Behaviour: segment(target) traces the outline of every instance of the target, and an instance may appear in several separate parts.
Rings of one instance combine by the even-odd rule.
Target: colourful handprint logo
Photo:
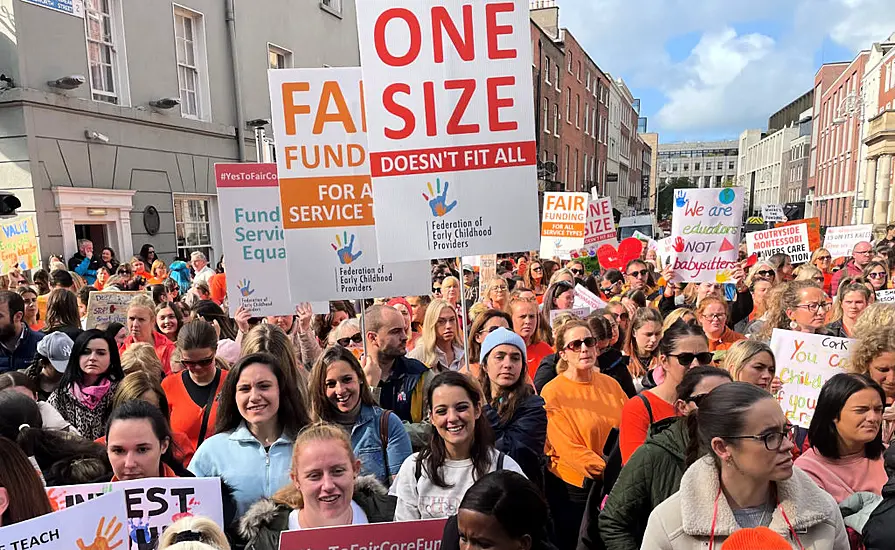
[[[717,272],[715,279],[717,283],[729,283],[732,279],[730,270],[725,270]]]
[[[152,543],[153,536],[150,528],[149,521],[141,518],[137,518],[128,520],[130,528],[130,538],[133,543],[138,546]]]
[[[124,541],[120,539],[116,540],[123,524],[118,521],[117,517],[113,517],[104,530],[104,525],[106,518],[102,516],[97,527],[94,541],[89,545],[85,545],[84,540],[79,538],[76,542],[79,550],[112,550],[122,545]]]
[[[675,205],[679,208],[683,208],[686,203],[686,197],[687,193],[683,190],[676,190],[675,193]]]
[[[676,252],[681,253],[684,251],[685,245],[685,241],[679,236],[673,240],[672,247]]]
[[[443,217],[457,206],[457,201],[455,200],[451,203],[447,205],[447,195],[449,186],[449,182],[445,181],[443,189],[441,183],[440,178],[436,178],[436,187],[433,189],[431,182],[427,183],[429,194],[423,193],[423,198],[428,201],[433,215],[437,217]]]
[[[336,235],[336,243],[331,243],[332,248],[336,251],[341,264],[346,265],[350,264],[356,260],[362,255],[362,250],[355,253],[353,252],[353,248],[355,241],[355,235],[353,234],[349,238],[347,232],[344,232],[342,236]]]
[[[254,289],[250,288],[251,281],[247,279],[243,279],[237,282],[238,288],[240,292],[243,297],[247,297],[254,293]]]

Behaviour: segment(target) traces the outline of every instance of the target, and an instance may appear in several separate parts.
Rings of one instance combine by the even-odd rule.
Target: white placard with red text
[[[618,247],[617,233],[615,225],[611,201],[609,197],[590,200],[587,209],[587,218],[584,242],[584,249],[596,251],[602,244],[610,244],[614,247]]]
[[[833,259],[851,256],[855,245],[861,242],[870,242],[872,238],[873,228],[872,224],[861,225],[830,227],[826,229],[825,237],[823,245],[830,253]]]
[[[534,249],[539,242],[535,131],[532,86],[529,4],[526,0],[491,1],[479,0],[442,0],[434,3],[417,0],[364,0],[362,17],[357,18],[365,97],[377,238],[380,261],[405,261]]]
[[[736,267],[742,222],[743,202],[743,187],[721,188],[675,189],[672,222],[672,266],[676,280],[680,282],[712,282],[725,283],[731,280],[732,270]]]
[[[549,192],[544,195],[543,217],[541,231],[540,257],[545,258],[557,257],[566,260],[571,258],[570,253],[581,248],[584,243],[588,197],[588,193],[572,192]]]
[[[308,300],[356,299],[387,296],[428,294],[431,290],[430,268],[428,262],[380,263],[377,248],[373,201],[367,152],[361,73],[360,68],[330,68],[326,69],[287,69],[269,71],[269,82],[279,181],[279,197],[283,211],[289,285],[293,299]]]
[[[807,224],[798,224],[770,229],[746,234],[747,251],[749,255],[755,253],[760,260],[765,260],[778,253],[786,253],[790,257],[792,264],[801,264],[809,261],[811,254],[809,243]]]

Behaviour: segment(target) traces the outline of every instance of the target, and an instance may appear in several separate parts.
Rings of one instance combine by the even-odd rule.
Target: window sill
[[[320,9],[326,12],[339,19],[343,18],[341,12],[325,4],[321,1],[319,4]]]

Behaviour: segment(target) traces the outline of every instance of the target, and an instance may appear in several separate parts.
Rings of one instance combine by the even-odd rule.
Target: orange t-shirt
[[[153,331],[153,346],[157,355],[161,362],[166,376],[172,373],[171,361],[172,355],[176,348],[175,344],[165,336],[157,332]],[[123,346],[119,349],[119,353],[123,353],[134,341],[133,336],[129,335],[124,341]]]
[[[674,406],[648,390],[640,394],[629,399],[622,410],[621,417],[621,423],[619,431],[619,443],[623,464],[627,462],[636,449],[644,443],[648,435],[650,424],[650,416],[640,395],[645,396],[649,402],[652,410],[652,423],[677,415]]]
[[[536,372],[543,358],[544,358],[556,352],[550,345],[545,342],[539,342],[535,344],[528,345],[526,349],[527,361],[527,368],[530,379],[533,380]]]
[[[172,431],[185,433],[195,448],[199,446],[198,440],[204,414],[206,407],[197,405],[191,398],[182,378],[189,375],[188,371],[184,371],[167,377],[162,382],[162,387],[168,400]],[[213,435],[220,395],[223,386],[228,372],[222,370],[212,403],[205,435],[206,439]]]
[[[227,295],[226,280],[226,273],[217,273],[211,277],[209,281],[210,295],[212,300],[218,305],[222,305]]]
[[[728,327],[726,327],[720,338],[716,340],[709,339],[709,351],[712,352],[730,349],[729,348],[736,342],[747,338],[745,336],[732,330]]]

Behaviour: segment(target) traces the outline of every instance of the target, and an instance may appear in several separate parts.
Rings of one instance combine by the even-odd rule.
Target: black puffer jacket
[[[484,412],[495,433],[495,448],[509,456],[520,466],[527,477],[538,487],[543,488],[543,473],[547,460],[544,452],[547,433],[547,418],[544,399],[537,395],[530,395],[518,405],[512,418],[502,423],[496,409],[486,404],[484,408]]]
[[[863,540],[866,550],[890,550],[895,548],[895,444],[885,452],[885,468],[890,477],[882,489],[883,500],[872,512],[863,529]]]

